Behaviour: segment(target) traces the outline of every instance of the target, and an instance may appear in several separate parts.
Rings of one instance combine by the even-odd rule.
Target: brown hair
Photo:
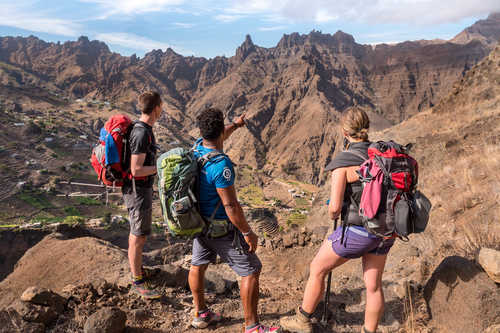
[[[356,139],[360,139],[364,141],[368,141],[368,133],[370,122],[368,115],[363,110],[358,107],[354,106],[345,111],[341,118],[340,126],[343,132],[352,138]]]
[[[143,114],[151,114],[156,107],[161,105],[162,101],[160,96],[158,92],[148,91],[143,93],[138,97],[138,104],[139,108]]]
[[[333,156],[333,158],[344,149],[343,140],[344,142],[344,133],[355,139],[360,139],[364,141],[368,141],[369,119],[365,111],[356,106],[354,106],[344,111],[340,118],[338,129],[336,132],[335,145]]]

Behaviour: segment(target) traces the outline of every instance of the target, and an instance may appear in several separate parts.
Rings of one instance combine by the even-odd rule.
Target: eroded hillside
[[[0,62],[23,69],[25,75],[1,78],[6,86],[26,83],[36,83],[56,91],[62,91],[73,99],[80,98],[112,101],[120,110],[134,112],[136,95],[144,89],[158,90],[165,100],[168,116],[164,121],[165,126],[181,133],[193,130],[195,114],[205,107],[212,106],[222,108],[229,119],[244,112],[248,114],[249,121],[248,132],[232,139],[228,149],[235,160],[263,169],[274,175],[289,175],[309,182],[320,183],[325,180],[322,170],[333,150],[334,140],[332,127],[341,112],[350,105],[359,104],[371,112],[375,129],[381,129],[400,122],[434,105],[451,90],[451,84],[488,54],[500,36],[498,15],[491,15],[469,29],[475,32],[465,39],[457,37],[456,43],[441,41],[419,41],[373,47],[356,43],[353,36],[340,31],[332,35],[314,31],[306,35],[293,34],[284,36],[273,49],[256,46],[248,35],[234,56],[213,58],[183,57],[170,50],[155,50],[140,58],[134,56],[124,57],[110,51],[105,44],[82,37],[76,41],[62,44],[46,43],[34,37],[24,38],[4,37],[0,39]]]

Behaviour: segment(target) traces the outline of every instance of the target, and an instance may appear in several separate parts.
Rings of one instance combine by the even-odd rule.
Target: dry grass
[[[435,211],[433,215],[437,218],[441,219],[440,223],[443,228],[451,231],[451,235],[455,237],[457,241],[453,243],[453,247],[461,254],[474,257],[482,247],[500,248],[500,224],[498,218],[500,211],[498,204],[500,200],[500,180],[497,175],[497,171],[500,164],[500,147],[492,145],[484,144],[473,148],[469,146],[464,156],[455,160],[451,159],[444,165],[436,166],[429,172],[426,187],[431,193]],[[443,160],[447,160],[448,156],[444,156]]]
[[[407,281],[405,284],[405,291],[406,293],[404,301],[404,315],[406,319],[405,322],[405,327],[406,333],[414,333],[415,331],[416,325],[414,311],[414,306],[412,296],[412,292],[410,284]]]

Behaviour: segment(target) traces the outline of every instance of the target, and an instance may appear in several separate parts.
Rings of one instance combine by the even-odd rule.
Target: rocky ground
[[[0,332],[94,332],[91,327],[106,322],[115,322],[109,332],[140,332],[196,332],[188,326],[192,316],[192,298],[187,287],[187,274],[190,258],[189,244],[158,235],[152,237],[145,255],[145,262],[153,274],[153,283],[165,295],[158,301],[145,301],[129,292],[129,274],[126,254],[121,237],[126,237],[127,228],[117,228],[102,238],[104,230],[60,227],[54,230],[20,231],[2,231],[1,239],[32,239],[37,232],[42,240],[28,249],[9,274],[0,284],[0,315],[5,323]],[[500,304],[498,287],[479,264],[462,257],[452,256],[445,258],[435,270],[430,258],[423,255],[419,247],[423,239],[413,239],[411,244],[397,242],[388,261],[384,278],[386,309],[379,332],[447,332],[443,325],[451,332],[460,328],[462,332],[478,332],[498,323]],[[261,297],[260,310],[262,321],[267,324],[278,323],[279,317],[291,314],[302,298],[303,287],[308,275],[308,264],[328,231],[328,225],[311,226],[299,230],[293,230],[264,241],[258,252],[264,265],[260,291]],[[336,270],[333,275],[329,322],[327,328],[317,325],[317,332],[357,332],[362,324],[365,298],[360,261],[352,261]],[[206,279],[208,302],[213,309],[224,313],[224,321],[210,331],[221,332],[239,332],[242,328],[242,313],[239,299],[237,276],[222,262],[209,268]],[[484,256],[491,259],[489,275],[498,277],[498,268],[495,264],[499,254],[492,250]],[[26,296],[30,287],[50,289],[57,297],[46,291],[41,292],[43,300]],[[319,321],[322,309],[321,303],[314,320]],[[461,313],[460,318],[455,318],[457,312]]]

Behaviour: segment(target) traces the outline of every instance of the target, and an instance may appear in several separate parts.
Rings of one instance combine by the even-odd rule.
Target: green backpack
[[[174,148],[163,154],[157,160],[157,169],[159,194],[163,217],[168,229],[172,236],[177,237],[191,239],[203,234],[206,230],[207,226],[207,222],[201,215],[199,211],[199,201],[198,178],[200,170],[211,159],[224,154],[215,150],[196,159],[194,149]],[[217,206],[214,212],[218,209],[220,205]]]

